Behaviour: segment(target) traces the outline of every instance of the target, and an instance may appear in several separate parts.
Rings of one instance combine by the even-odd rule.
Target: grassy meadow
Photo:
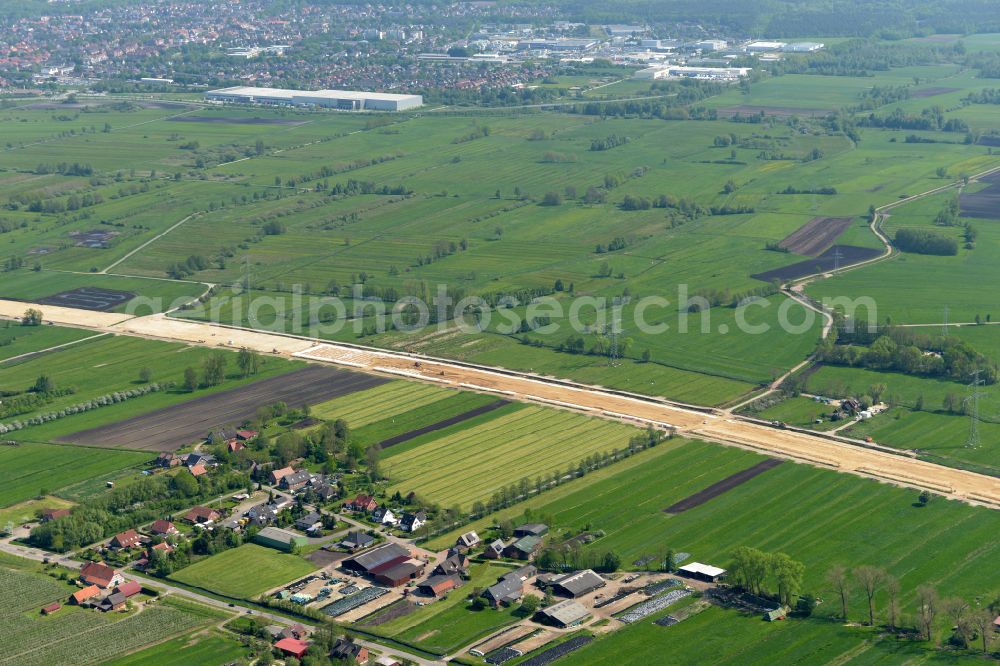
[[[311,573],[317,568],[308,561],[296,555],[250,543],[206,558],[173,573],[170,577],[179,582],[231,598],[253,599],[271,589]]]

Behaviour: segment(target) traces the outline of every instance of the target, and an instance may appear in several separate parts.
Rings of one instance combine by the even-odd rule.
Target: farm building
[[[489,559],[498,559],[503,556],[506,546],[503,540],[497,539],[486,546],[483,555],[484,558]]]
[[[101,563],[93,562],[89,562],[80,569],[80,580],[87,585],[95,585],[101,588],[111,588],[124,582],[124,578],[121,573]]]
[[[583,596],[603,587],[608,583],[603,578],[590,569],[562,575],[551,579],[547,582],[551,587],[554,594],[571,598],[577,598]]]
[[[547,525],[539,523],[528,523],[515,528],[514,533],[514,537],[523,537],[530,536],[541,537],[547,534],[549,530]]]
[[[120,584],[114,590],[115,593],[119,593],[123,595],[127,598],[129,598],[138,594],[142,591],[142,585],[136,581],[131,581]]]
[[[300,535],[290,531],[274,527],[265,527],[252,538],[254,542],[264,546],[286,551],[290,551],[297,547],[304,546],[307,542],[306,537]]]
[[[275,643],[274,647],[282,651],[285,655],[299,659],[303,657],[310,643],[294,638],[284,638]]]
[[[720,568],[696,562],[678,568],[678,574],[691,578],[708,582],[716,582],[725,575],[726,571]]]
[[[342,568],[355,572],[374,576],[411,559],[411,555],[408,549],[396,543],[386,543],[382,545],[343,561]]]
[[[425,568],[425,563],[419,560],[413,559],[409,559],[405,561],[383,569],[374,575],[374,581],[382,585],[390,587],[398,587],[418,578],[423,575]]]
[[[91,599],[100,595],[100,588],[95,585],[90,585],[73,593],[70,598],[70,602],[80,605]]]
[[[41,522],[47,522],[69,516],[71,513],[69,509],[46,509],[42,511],[41,518]]]
[[[503,554],[507,557],[516,559],[527,560],[532,558],[542,545],[542,541],[541,537],[533,536],[525,536],[520,538],[503,550]]]
[[[46,615],[50,615],[56,612],[62,607],[60,603],[56,602],[53,602],[45,606],[40,609],[41,614]]]
[[[338,90],[322,90],[310,91],[237,86],[205,92],[205,100],[217,102],[290,106],[311,106],[355,111],[364,110],[389,111],[400,111],[419,107],[423,105],[421,96]]]
[[[567,628],[579,625],[590,615],[587,609],[578,602],[571,600],[565,600],[541,610],[542,617],[549,623],[562,628]]]
[[[269,476],[269,480],[272,485],[277,484],[286,476],[294,473],[293,468],[289,467],[285,467],[280,469],[271,471]]]
[[[463,582],[459,576],[453,575],[435,575],[425,581],[418,586],[418,590],[430,596],[440,597],[453,589],[461,586]]]
[[[375,538],[369,534],[359,531],[350,531],[341,542],[342,546],[353,552],[370,546],[374,544]]]
[[[116,592],[104,598],[98,605],[98,607],[101,611],[106,612],[122,610],[126,606],[127,598],[124,594]]]
[[[770,622],[782,620],[786,619],[788,608],[783,606],[769,610],[764,613],[764,619]]]

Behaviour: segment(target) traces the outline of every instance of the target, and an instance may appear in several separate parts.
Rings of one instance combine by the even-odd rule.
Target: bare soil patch
[[[131,300],[136,295],[130,292],[92,287],[83,287],[51,295],[39,300],[38,303],[45,305],[51,305],[105,312],[109,312],[120,305]]]
[[[834,245],[817,257],[806,260],[768,271],[751,275],[752,278],[769,282],[776,280],[783,282],[818,273],[845,267],[878,257],[883,252],[877,249],[854,246]],[[839,261],[837,257],[839,252]]]
[[[910,98],[919,99],[960,91],[960,88],[948,87],[931,87],[918,90],[910,92]]]
[[[401,443],[427,433],[439,430],[486,413],[493,411],[510,403],[502,399],[498,401],[478,407],[463,413],[435,423],[403,433],[387,439],[379,443],[379,448],[384,449]]]
[[[294,408],[317,403],[382,384],[386,379],[348,371],[319,367],[311,367],[158,410],[122,421],[60,437],[59,441],[105,447],[119,447],[152,451],[171,451],[202,438],[215,428],[239,424],[254,417],[258,407],[281,401]]]
[[[304,124],[308,121],[303,121],[275,118],[224,117],[202,116],[184,115],[186,116],[178,116],[166,119],[172,122],[190,122],[216,124],[251,125],[269,125],[292,126]]]
[[[744,483],[766,471],[780,465],[783,461],[777,459],[769,458],[751,467],[736,473],[704,489],[677,502],[664,510],[665,513],[677,514],[699,506],[715,498]]]
[[[401,599],[395,603],[370,615],[356,623],[360,626],[378,626],[386,623],[392,620],[403,617],[412,613],[418,610],[416,604]]]
[[[989,183],[989,186],[975,193],[961,193],[960,198],[960,213],[961,217],[985,219],[1000,219],[1000,174],[992,174],[981,179],[982,182]]]
[[[324,568],[330,565],[341,561],[347,559],[348,555],[342,552],[330,551],[323,549],[319,549],[305,556],[305,558],[320,568]]]
[[[836,239],[851,225],[852,217],[815,217],[781,241],[779,245],[796,254],[815,257],[820,255],[833,244]]]
[[[730,118],[736,115],[759,115],[787,117],[795,116],[810,117],[822,117],[834,112],[834,109],[818,109],[793,107],[752,105],[739,105],[730,107],[718,108],[717,113],[719,118]]]

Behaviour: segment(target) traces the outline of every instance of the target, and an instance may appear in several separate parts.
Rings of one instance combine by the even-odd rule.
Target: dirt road
[[[364,371],[495,394],[507,398],[570,409],[605,418],[676,429],[679,433],[913,488],[925,489],[956,499],[1000,510],[1000,479],[946,467],[811,434],[774,429],[723,412],[624,394],[620,392],[496,368],[491,368],[374,349],[329,343],[286,335],[171,319],[157,315],[126,320],[120,315],[49,306],[41,306],[45,321],[115,333],[209,346],[242,347],[315,362],[335,364]],[[27,305],[22,302],[0,300],[0,317],[15,318],[22,315]]]

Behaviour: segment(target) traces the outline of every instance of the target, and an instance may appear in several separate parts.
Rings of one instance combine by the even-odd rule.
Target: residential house
[[[71,511],[68,509],[44,509],[41,514],[41,522],[47,522],[59,519],[71,515]]]
[[[150,551],[147,551],[147,557],[151,556],[151,552],[154,551],[159,552],[164,554],[168,554],[174,551],[174,548],[170,544],[165,542],[160,542],[162,543],[155,544],[151,547]]]
[[[201,466],[206,468],[219,466],[215,458],[211,454],[196,452],[191,452],[184,459],[184,464],[189,467]]]
[[[352,663],[362,665],[368,663],[369,657],[369,653],[367,648],[347,639],[339,639],[329,653],[330,658],[334,660],[342,660],[346,663]]]
[[[528,536],[541,537],[547,534],[549,530],[547,525],[539,523],[528,523],[515,528],[514,533],[514,537],[526,537]]]
[[[483,555],[484,558],[489,559],[497,559],[502,558],[506,545],[502,539],[497,539],[486,546]]]
[[[303,640],[307,637],[308,632],[302,624],[297,623],[281,628],[277,635],[280,638],[294,638]]]
[[[361,531],[350,531],[340,543],[341,546],[353,552],[370,546],[374,544],[375,538],[369,534]]]
[[[110,547],[113,549],[127,549],[138,545],[142,542],[142,538],[134,529],[130,529],[118,534],[113,537],[110,542]]]
[[[471,531],[460,535],[456,541],[456,547],[465,550],[469,550],[478,546],[481,540],[476,531]]]
[[[81,568],[79,577],[82,582],[87,585],[96,585],[103,589],[109,589],[124,582],[124,578],[121,573],[110,567],[102,563],[94,562],[88,562]]]
[[[220,519],[223,515],[218,510],[202,506],[195,506],[185,514],[184,519],[190,523],[195,524],[210,524]]]
[[[360,512],[371,512],[378,508],[378,504],[372,496],[362,494],[358,494],[355,498],[344,505],[345,509]]]
[[[323,482],[312,484],[312,490],[320,501],[328,502],[334,499],[339,495],[335,484]]]
[[[448,557],[438,564],[433,573],[439,575],[461,575],[467,572],[469,565],[469,558],[462,553],[458,552],[452,552]]]
[[[278,511],[275,505],[266,502],[254,506],[246,512],[246,516],[252,524],[260,526],[269,525],[275,521]]]
[[[232,439],[227,442],[227,448],[228,452],[233,453],[237,452],[246,448],[244,442],[238,439]]]
[[[269,475],[269,480],[272,485],[278,484],[284,477],[295,472],[292,467],[285,467],[277,470],[272,470]]]
[[[542,537],[532,536],[525,536],[518,539],[513,543],[506,547],[503,552],[506,557],[523,560],[530,560],[540,548],[542,544]]]
[[[322,516],[313,510],[295,521],[295,528],[304,531],[310,531],[318,528],[322,526]]]
[[[236,431],[236,439],[243,441],[248,441],[257,437],[259,433],[257,431],[248,429],[242,429]]]
[[[150,533],[156,536],[166,536],[178,534],[178,530],[174,524],[167,520],[161,519],[153,522],[149,529]]]
[[[309,643],[295,638],[284,638],[275,643],[274,647],[282,651],[285,655],[299,659],[303,657],[306,651],[309,647]]]
[[[101,593],[100,588],[96,585],[91,584],[73,593],[70,598],[70,602],[79,605],[81,605],[91,599],[100,595]]]
[[[523,595],[523,584],[517,577],[504,577],[495,584],[487,588],[483,595],[493,606],[497,607],[501,605],[509,605],[520,599]]]
[[[193,465],[188,467],[189,472],[195,477],[199,477],[205,475],[208,471],[206,467],[202,463],[197,465]]]
[[[372,518],[376,523],[395,526],[399,522],[392,510],[384,506],[379,506],[372,513]]]
[[[300,470],[289,474],[283,475],[279,482],[279,486],[283,489],[294,492],[304,487],[309,481],[311,477],[311,473],[307,470]]]
[[[427,519],[425,511],[421,510],[416,512],[408,512],[404,513],[399,525],[403,530],[411,533],[416,531],[426,523]]]

